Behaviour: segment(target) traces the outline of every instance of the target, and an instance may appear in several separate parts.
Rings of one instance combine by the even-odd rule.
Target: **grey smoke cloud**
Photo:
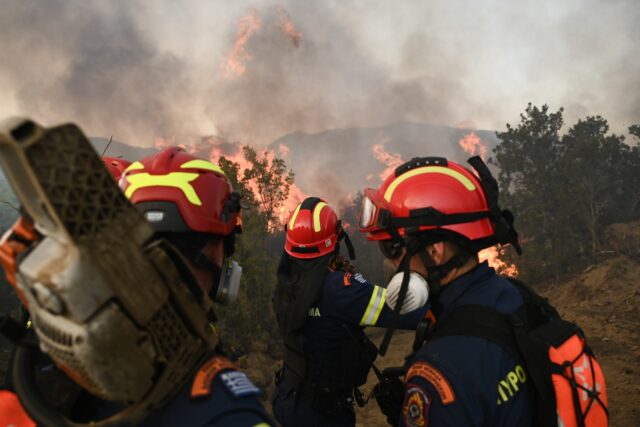
[[[343,2],[332,0],[319,2],[269,1],[170,2],[50,0],[46,1],[4,0],[0,17],[0,74],[0,115],[26,114],[48,124],[74,120],[92,135],[111,135],[130,144],[150,146],[156,136],[189,143],[206,134],[262,146],[287,133],[300,130],[308,133],[349,126],[377,126],[401,120],[453,125],[467,121],[482,129],[502,129],[506,122],[515,122],[528,101],[565,107],[568,124],[587,114],[602,114],[617,132],[640,120],[640,8],[635,0],[600,1],[580,0],[526,2],[488,1]],[[247,42],[247,73],[236,79],[225,78],[220,67],[234,44],[238,20],[253,8],[260,17],[260,28]],[[283,6],[302,37],[298,48],[281,32],[278,5]]]

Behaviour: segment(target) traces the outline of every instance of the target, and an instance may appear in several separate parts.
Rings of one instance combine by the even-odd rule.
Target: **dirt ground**
[[[563,283],[549,283],[545,293],[565,318],[572,320],[582,327],[590,344],[601,364],[605,375],[610,411],[610,426],[640,426],[640,262],[624,256],[610,259],[589,268],[579,275]]]

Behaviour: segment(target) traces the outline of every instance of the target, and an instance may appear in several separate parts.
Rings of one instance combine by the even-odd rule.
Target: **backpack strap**
[[[483,338],[496,344],[509,353],[516,363],[524,363],[535,394],[536,408],[535,426],[557,426],[556,404],[554,390],[551,381],[551,373],[562,373],[561,367],[551,366],[544,353],[539,351],[542,343],[544,348],[565,340],[578,329],[572,324],[553,317],[549,322],[541,326],[536,323],[544,313],[558,316],[556,310],[533,291],[523,290],[517,285],[526,301],[514,315],[507,315],[489,307],[477,305],[467,305],[456,308],[440,322],[428,339],[429,341],[447,336],[469,336]],[[529,331],[531,327],[537,329],[532,336]],[[539,336],[545,338],[540,341]]]
[[[510,323],[509,316],[501,313],[496,310],[486,306],[478,305],[465,305],[455,309],[442,320],[438,324],[432,334],[428,338],[428,342],[446,336],[469,336],[483,338],[496,344],[509,353],[515,361],[521,361],[522,358],[518,349],[518,345]]]

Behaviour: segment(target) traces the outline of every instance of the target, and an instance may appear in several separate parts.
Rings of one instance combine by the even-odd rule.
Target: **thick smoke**
[[[293,3],[288,11],[302,37],[298,45],[290,43],[278,24],[280,17],[277,8],[266,8],[262,14],[261,27],[246,44],[251,57],[246,64],[246,73],[236,78],[218,83],[218,97],[234,101],[232,106],[221,104],[214,105],[211,114],[223,123],[230,134],[248,133],[250,140],[267,141],[277,135],[298,130],[316,132],[331,128],[380,125],[400,120],[443,122],[448,115],[451,102],[444,102],[444,94],[437,90],[428,90],[417,80],[394,81],[391,77],[392,71],[375,61],[364,41],[357,40],[352,29],[336,18],[336,13],[323,2]],[[453,89],[445,82],[439,81],[442,92]]]
[[[1,115],[24,114],[49,124],[65,121],[78,122],[90,135],[113,136],[130,144],[151,146],[156,137],[191,143],[206,134],[262,146],[293,131],[314,132],[352,126],[378,126],[401,121],[454,125],[467,120],[482,128],[502,129],[505,122],[515,122],[528,101],[566,107],[567,123],[587,114],[603,114],[617,132],[640,120],[640,56],[640,11],[635,0],[608,2],[574,0],[535,2],[529,5],[518,2],[357,2],[317,1],[190,2],[179,6],[176,2],[70,0],[4,0],[0,17],[0,64]],[[236,43],[240,18],[251,14],[259,17],[259,28],[247,36],[242,76],[224,73],[224,63]]]
[[[120,139],[134,145],[151,145],[154,136],[185,133],[192,125],[190,108],[195,107],[198,96],[188,71],[180,59],[160,51],[158,46],[146,37],[133,18],[145,10],[127,2],[95,2],[54,0],[43,2],[15,1],[3,3],[0,19],[0,50],[4,56],[0,72],[3,94],[14,97],[14,113],[28,115],[49,124],[70,121],[77,122],[90,133],[102,135],[115,135]]]

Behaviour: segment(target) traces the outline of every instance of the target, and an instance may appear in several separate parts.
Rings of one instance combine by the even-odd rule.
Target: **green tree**
[[[562,139],[563,148],[560,162],[563,180],[561,181],[568,191],[564,194],[570,195],[573,202],[571,206],[574,212],[569,212],[573,227],[579,235],[588,236],[589,257],[596,255],[601,249],[600,235],[603,227],[608,224],[630,220],[631,209],[629,196],[632,191],[628,165],[632,148],[625,144],[623,135],[608,134],[609,128],[608,122],[599,116],[579,120]]]
[[[276,213],[288,196],[291,184],[294,182],[294,174],[291,170],[287,171],[286,162],[282,159],[268,155],[266,152],[260,155],[250,146],[243,146],[243,153],[246,160],[250,163],[251,167],[247,168],[243,173],[242,181],[250,188],[254,188],[257,194],[254,195],[259,204],[261,212],[265,215],[269,230],[275,230],[278,226],[278,219]]]
[[[294,174],[287,170],[285,160],[272,158],[264,152],[261,156],[251,147],[245,146],[242,151],[249,167],[244,168],[237,162],[221,157],[218,162],[236,190],[243,195],[242,202],[247,209],[243,209],[243,232],[237,239],[236,252],[233,257],[243,266],[243,275],[238,299],[232,306],[220,308],[222,335],[231,353],[241,354],[251,349],[256,342],[269,342],[273,351],[277,351],[279,340],[276,321],[271,307],[271,298],[277,279],[276,271],[282,246],[282,231],[276,216],[277,209],[283,204],[288,195],[290,186],[294,181]]]
[[[526,280],[535,281],[572,272],[585,266],[602,253],[601,234],[606,226],[615,222],[625,222],[639,217],[639,183],[640,157],[638,147],[627,146],[624,136],[609,133],[609,123],[601,116],[588,117],[577,122],[561,137],[560,132],[563,124],[562,109],[552,114],[546,105],[539,108],[529,104],[517,127],[507,126],[507,132],[496,132],[500,142],[494,150],[495,157],[491,160],[500,170],[499,176],[502,204],[513,210],[516,216],[516,225],[521,234],[526,255],[518,262],[522,276]],[[640,132],[640,127],[631,127],[630,133]]]
[[[507,131],[495,133],[501,142],[494,148],[494,156],[490,161],[499,168],[498,178],[501,191],[501,205],[516,212],[516,225],[527,248],[527,257],[535,257],[534,270],[521,269],[521,273],[524,278],[538,270],[547,271],[555,267],[554,260],[561,248],[556,247],[556,236],[563,233],[561,225],[556,222],[555,211],[560,201],[556,185],[558,174],[558,159],[561,151],[560,130],[563,125],[562,109],[550,113],[548,105],[539,108],[529,103],[516,128],[507,123]]]
[[[637,172],[640,171],[640,123],[629,127],[630,134],[635,137],[635,143],[631,148],[630,154],[625,165],[626,169],[627,169],[626,174],[631,182],[630,186],[636,190],[630,194],[631,213],[632,217],[636,218],[640,217],[640,173]]]

